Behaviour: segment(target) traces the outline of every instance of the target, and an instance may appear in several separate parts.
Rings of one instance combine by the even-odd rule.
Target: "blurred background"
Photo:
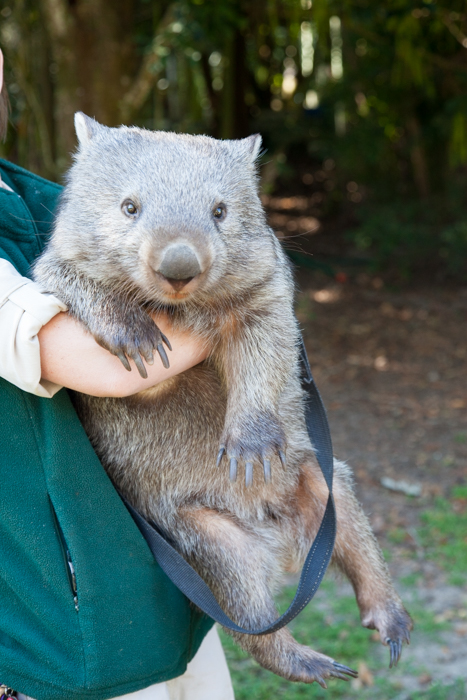
[[[467,33],[466,6],[463,0],[426,1],[400,0],[376,4],[365,0],[258,0],[251,2],[236,0],[13,0],[0,0],[0,41],[6,56],[6,75],[12,108],[10,136],[1,154],[51,179],[60,179],[75,144],[72,115],[79,109],[108,125],[128,124],[230,138],[261,132],[265,147],[263,185],[265,194],[289,194],[297,197],[295,209],[309,217],[286,225],[283,234],[317,232],[322,218],[347,232],[360,258],[379,266],[393,265],[401,276],[422,269],[440,278],[465,276],[467,253],[467,210],[465,200],[467,153]],[[283,218],[276,217],[277,226],[283,230]]]
[[[295,265],[298,283],[297,310],[317,382],[327,403],[336,453],[355,468],[358,492],[417,625],[413,640],[396,672],[387,672],[387,653],[358,623],[358,613],[348,586],[328,581],[295,625],[296,637],[360,671],[360,678],[349,685],[331,682],[329,691],[289,684],[259,669],[225,639],[238,700],[317,697],[337,698],[462,700],[466,698],[467,616],[467,331],[467,3],[460,0],[259,0],[159,0],[0,0],[0,43],[5,55],[5,75],[11,106],[9,134],[0,155],[47,178],[61,182],[75,144],[73,113],[79,109],[108,125],[128,124],[235,139],[259,131],[265,143],[261,162],[261,193],[271,223]]]

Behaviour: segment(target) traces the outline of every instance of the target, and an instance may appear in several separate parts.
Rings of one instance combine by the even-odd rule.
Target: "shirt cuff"
[[[40,346],[37,335],[40,329],[57,314],[67,310],[67,306],[51,294],[42,292],[40,286],[28,279],[21,276],[8,261],[0,260],[0,376],[23,390],[41,397],[50,398],[63,387],[41,378]]]

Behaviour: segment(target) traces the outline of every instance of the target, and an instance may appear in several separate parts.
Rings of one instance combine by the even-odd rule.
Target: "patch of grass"
[[[423,576],[419,573],[413,573],[399,579],[400,582],[404,587],[409,588],[414,588],[418,584],[422,577]]]
[[[386,562],[390,563],[391,562],[393,558],[393,551],[383,547],[382,550],[383,555]]]
[[[414,621],[416,632],[426,636],[436,636],[442,631],[450,629],[450,622],[445,620],[441,621],[437,621],[435,614],[418,601],[412,601],[409,606],[409,611]]]
[[[437,561],[449,574],[449,581],[454,585],[463,585],[467,577],[467,487],[461,486],[453,489],[451,499],[437,498],[434,502],[432,507],[421,514],[422,526],[419,530],[420,541],[426,550],[427,556]]]
[[[395,527],[388,532],[388,538],[392,543],[397,544],[402,544],[406,540],[407,536],[407,531],[403,528]]]
[[[459,432],[461,433],[456,434],[454,440],[458,443],[463,444],[467,442],[467,433],[463,432]]]
[[[417,691],[407,697],[407,700],[465,700],[467,689],[465,681],[459,678],[454,684],[446,686],[436,683],[426,690]]]

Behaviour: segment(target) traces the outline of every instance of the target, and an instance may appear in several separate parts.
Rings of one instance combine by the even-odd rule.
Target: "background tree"
[[[73,112],[80,109],[108,125],[131,123],[151,128],[209,134],[223,138],[236,138],[258,130],[263,134],[270,161],[264,171],[267,187],[288,189],[314,196],[324,161],[335,165],[319,200],[315,198],[314,213],[320,217],[346,214],[356,245],[380,265],[391,260],[408,271],[422,262],[460,274],[467,254],[467,219],[464,196],[467,155],[467,9],[464,0],[391,0],[376,7],[370,0],[235,0],[117,0],[0,0],[0,41],[5,53],[12,110],[10,136],[2,151],[3,155],[50,178],[58,180],[68,164],[75,142],[72,120]]]

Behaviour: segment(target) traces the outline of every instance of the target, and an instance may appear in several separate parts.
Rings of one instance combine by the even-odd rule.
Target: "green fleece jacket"
[[[106,700],[182,675],[213,621],[193,610],[188,601],[158,567],[140,533],[114,489],[91,446],[65,390],[59,391],[53,399],[38,398],[0,379],[0,682],[38,700]],[[0,256],[12,262],[20,273],[27,276],[31,264],[40,253],[49,236],[60,187],[0,159],[0,176],[15,192],[0,188]],[[77,600],[74,595],[67,551],[76,575]]]

